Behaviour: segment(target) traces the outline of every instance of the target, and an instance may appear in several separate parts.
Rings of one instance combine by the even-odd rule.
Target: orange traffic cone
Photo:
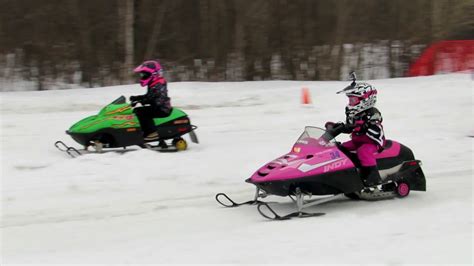
[[[311,104],[311,99],[309,89],[307,87],[303,87],[302,90],[301,98],[302,104]]]

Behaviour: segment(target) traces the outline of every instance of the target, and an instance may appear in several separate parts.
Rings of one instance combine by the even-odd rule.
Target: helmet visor
[[[354,106],[358,105],[361,101],[362,99],[360,97],[352,96],[347,97],[349,98],[349,106]]]
[[[140,81],[141,80],[145,80],[149,78],[150,78],[151,74],[152,73],[146,72],[139,72]]]

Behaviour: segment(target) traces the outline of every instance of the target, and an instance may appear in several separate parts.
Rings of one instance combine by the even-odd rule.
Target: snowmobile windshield
[[[123,95],[116,99],[112,102],[104,107],[99,111],[99,115],[103,115],[107,113],[115,108],[117,108],[116,105],[120,105],[126,103],[126,99]]]
[[[115,104],[124,104],[126,101],[126,99],[123,95],[121,96],[113,101],[113,103],[112,101],[109,105],[113,104],[117,105]]]
[[[332,146],[335,144],[336,140],[334,136],[329,132],[321,128],[307,126],[304,131],[300,136],[297,141],[297,143],[302,143],[313,144],[321,146]]]

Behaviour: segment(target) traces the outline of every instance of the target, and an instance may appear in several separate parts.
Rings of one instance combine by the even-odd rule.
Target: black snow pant
[[[153,118],[160,118],[169,116],[170,112],[170,111],[167,112],[157,107],[151,106],[144,106],[142,107],[138,107],[134,109],[134,113],[136,114],[141,126],[141,128],[144,134],[144,136],[146,136],[158,130],[156,128]]]

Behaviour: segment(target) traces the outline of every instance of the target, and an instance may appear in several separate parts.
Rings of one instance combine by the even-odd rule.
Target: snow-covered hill
[[[327,216],[278,222],[264,220],[252,205],[230,210],[219,206],[214,199],[216,192],[226,192],[240,202],[253,197],[254,187],[244,182],[260,165],[288,151],[306,125],[322,126],[327,120],[338,121],[344,119],[345,96],[334,94],[349,82],[295,82],[285,81],[210,83],[181,82],[168,84],[173,104],[183,108],[199,128],[197,132],[201,144],[191,144],[188,151],[176,153],[160,153],[147,150],[139,150],[123,154],[90,154],[73,160],[52,147],[55,140],[61,139],[74,144],[64,131],[77,120],[95,113],[103,106],[122,94],[128,96],[145,92],[138,85],[89,89],[35,92],[1,92],[1,201],[2,265],[17,263],[308,263],[382,263],[387,264],[410,263],[472,263],[472,198],[473,138],[466,137],[473,134],[473,83],[469,74],[451,74],[438,76],[371,81],[379,91],[378,106],[383,115],[386,135],[412,148],[416,157],[422,161],[427,180],[427,192],[414,192],[407,198],[374,202],[341,200],[314,207],[312,211],[324,211]],[[300,106],[300,89],[309,86],[314,104],[310,107]],[[285,204],[278,209],[285,212],[292,211],[290,204]]]

